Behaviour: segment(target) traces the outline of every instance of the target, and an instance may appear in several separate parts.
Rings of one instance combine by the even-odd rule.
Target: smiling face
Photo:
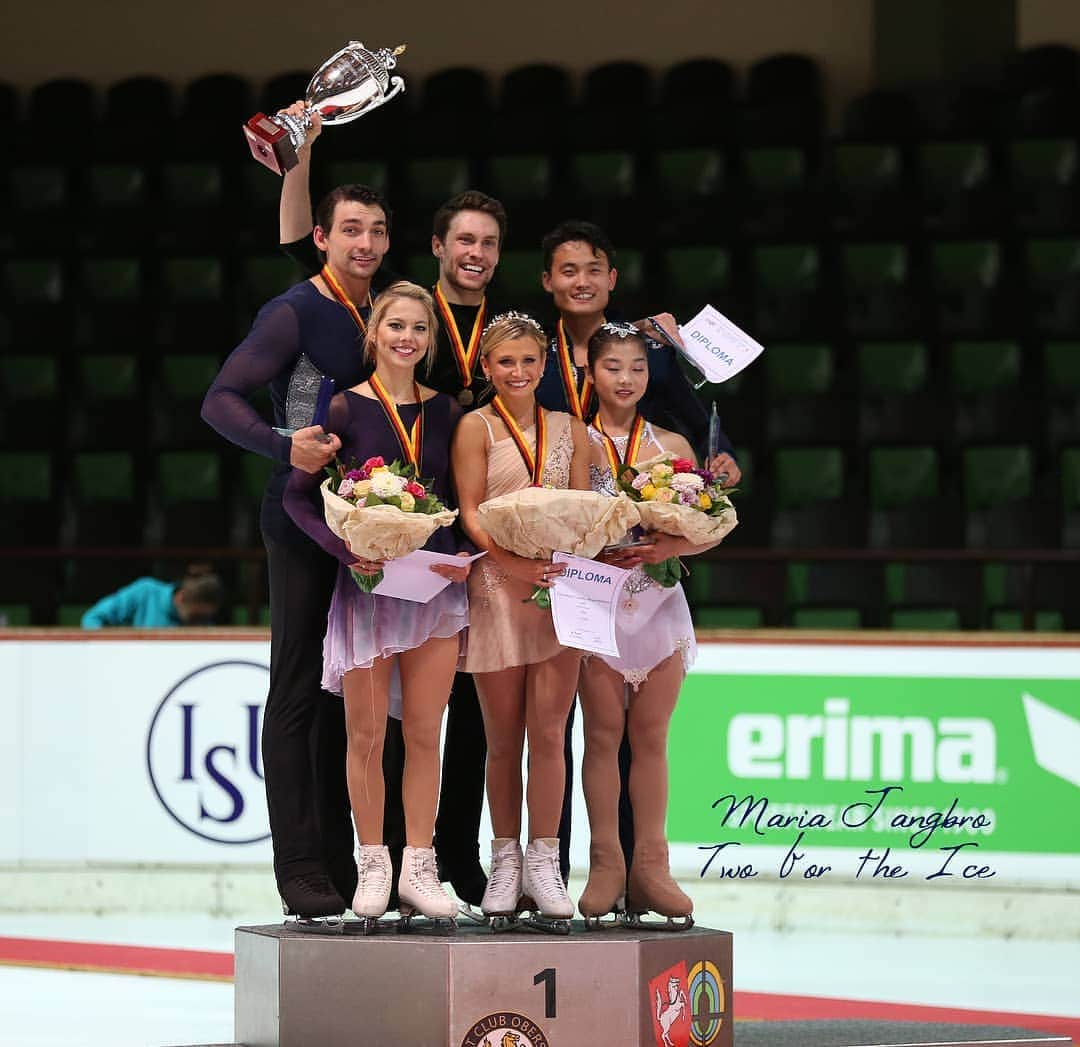
[[[439,261],[439,280],[443,285],[461,293],[472,294],[482,293],[491,279],[499,260],[500,248],[499,226],[494,217],[482,211],[463,210],[456,213],[450,223],[444,240],[432,236],[432,252]]]
[[[482,358],[482,367],[485,375],[491,382],[495,393],[501,400],[510,402],[533,398],[543,372],[546,355],[545,348],[537,337],[530,334],[523,334],[497,342]]]
[[[645,393],[649,378],[648,364],[645,346],[639,337],[615,338],[604,343],[589,366],[596,393],[601,405],[622,409],[635,405]]]
[[[582,241],[569,241],[559,245],[553,252],[550,270],[543,272],[542,279],[544,289],[552,294],[555,306],[562,314],[587,315],[605,312],[618,275],[610,265],[606,254]]]
[[[390,247],[386,215],[380,206],[343,199],[337,203],[333,211],[330,230],[317,225],[313,234],[316,246],[325,253],[327,263],[339,279],[370,280]]]
[[[424,357],[429,347],[431,338],[431,324],[429,314],[421,302],[410,298],[396,297],[389,302],[379,319],[374,332],[373,349],[376,371],[389,374],[398,373],[403,369],[412,370]]]

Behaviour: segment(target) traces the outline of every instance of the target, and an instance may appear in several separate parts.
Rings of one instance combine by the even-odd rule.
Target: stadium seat
[[[379,160],[340,160],[329,163],[326,167],[328,185],[358,184],[365,185],[383,194],[388,194],[390,190],[390,168],[386,162]]]
[[[155,378],[151,384],[149,440],[152,446],[163,449],[184,449],[218,445],[221,437],[200,418],[200,407],[207,390],[220,369],[219,357],[211,355],[164,355],[159,361]]]
[[[160,285],[161,299],[155,312],[157,321],[156,344],[175,352],[223,351],[231,346],[233,339],[232,311],[229,297],[225,263],[221,258],[208,256],[164,257],[160,262]]]
[[[855,431],[855,404],[853,398],[843,392],[833,347],[825,344],[801,343],[779,343],[771,346],[764,358],[768,402],[767,437],[771,444],[816,443],[849,443]]]
[[[960,546],[962,537],[962,516],[959,503],[950,486],[943,483],[940,457],[936,448],[924,445],[872,447],[868,455],[869,501],[868,542],[874,548],[948,548]]]
[[[516,308],[535,313],[547,313],[550,301],[541,284],[541,273],[543,269],[543,259],[539,250],[515,250],[502,251],[498,268],[492,286],[492,296],[498,301],[514,303]]]
[[[761,628],[764,624],[763,610],[758,606],[733,605],[731,606],[705,606],[697,608],[694,614],[694,623],[696,628],[705,629],[750,629]]]
[[[771,521],[771,543],[778,547],[816,547],[862,545],[864,541],[864,520],[856,508],[846,475],[847,465],[842,447],[780,447],[772,453],[775,478],[775,507]]]
[[[738,212],[742,227],[750,238],[757,239],[811,235],[819,227],[821,216],[820,199],[813,189],[809,168],[809,159],[804,149],[787,146],[777,146],[746,149],[741,154],[741,190]]]
[[[9,343],[30,352],[39,348],[44,351],[65,351],[69,345],[73,331],[73,312],[71,308],[69,279],[64,262],[57,258],[25,257],[16,256],[3,262],[0,284],[0,325],[6,327]]]
[[[258,546],[262,541],[259,524],[260,509],[265,487],[275,464],[268,459],[254,454],[243,454],[239,460],[239,482],[233,485],[231,497],[231,518],[229,524],[230,544],[238,548]]]
[[[581,204],[622,199],[634,196],[636,189],[636,162],[633,154],[625,151],[579,152],[569,157],[570,190],[574,200]]]
[[[1066,444],[1080,444],[1080,342],[1047,342],[1043,348],[1044,359],[1043,410],[1047,443],[1050,448],[1056,448]]]
[[[1063,516],[1062,545],[1068,548],[1080,548],[1080,447],[1063,449],[1060,456],[1061,504]]]
[[[1057,540],[1057,520],[1051,506],[1045,506],[1036,499],[1035,456],[1028,445],[997,445],[965,448],[962,452],[962,477],[967,516],[965,528],[965,542],[971,548],[1037,548],[1055,544]]]
[[[1052,138],[1008,142],[1008,177],[1011,219],[1015,228],[1025,233],[1048,234],[1079,231],[1080,224],[1080,160],[1077,141],[1069,138]]]
[[[1058,336],[1080,335],[1080,238],[1029,239],[1024,247],[1029,318],[1038,332]]]
[[[733,90],[735,77],[731,65],[715,57],[683,61],[668,68],[662,75],[654,121],[657,139],[670,144],[704,146],[727,141],[731,137],[734,114]]]
[[[711,304],[726,315],[737,313],[737,296],[735,291],[730,252],[725,247],[714,246],[669,247],[661,254],[663,272],[662,297],[665,307],[683,322],[689,320],[706,304]]]
[[[160,453],[157,457],[144,531],[144,544],[154,546],[222,546],[228,539],[228,512],[221,458],[214,452],[181,451]]]
[[[279,295],[305,277],[295,262],[281,253],[271,255],[253,255],[244,258],[241,263],[241,295],[244,303],[252,312],[271,299]]]
[[[908,442],[914,439],[936,442],[943,437],[948,409],[935,384],[931,383],[932,371],[928,346],[923,342],[861,342],[857,347],[857,369],[860,389],[858,433],[860,443]]]
[[[1075,564],[1028,564],[1010,563],[987,563],[982,569],[982,591],[985,622],[992,629],[1020,631],[1024,628],[1026,603],[1030,599],[1034,628],[1038,631],[1061,631],[1080,605],[1080,594],[1076,589],[1080,567]]]
[[[151,302],[146,293],[142,260],[136,256],[84,257],[79,268],[78,276],[79,352],[94,352],[103,346],[118,351],[139,352],[144,348],[152,331]]]
[[[714,235],[718,238],[726,238],[737,219],[733,194],[729,192],[727,182],[727,165],[724,155],[719,149],[700,147],[660,151],[653,156],[656,215],[655,231],[657,240],[664,244],[700,243]]]
[[[784,608],[784,569],[781,563],[730,560],[695,557],[687,563],[690,573],[683,583],[694,614],[695,623],[702,627],[709,616],[715,624],[711,627],[729,627],[719,621],[723,615],[745,619],[747,608],[751,606],[756,613],[749,627],[782,624]]]
[[[917,330],[920,318],[918,298],[913,283],[909,248],[901,242],[845,244],[841,250],[841,263],[846,300],[845,321],[847,330],[857,336],[895,337]]]
[[[460,156],[430,157],[408,161],[405,165],[404,186],[409,209],[419,212],[406,228],[411,232],[415,227],[418,240],[424,233],[430,239],[430,212],[450,197],[462,192],[471,185],[471,175],[468,157]],[[404,213],[404,201],[399,207],[399,213]]]
[[[743,142],[761,144],[818,143],[823,136],[824,110],[820,70],[811,55],[787,53],[768,56],[752,63],[747,71],[744,104],[739,112],[738,135]]]
[[[22,604],[6,603],[0,605],[0,628],[11,628],[26,627],[31,624],[32,613],[30,604]]]
[[[959,341],[948,346],[953,396],[953,437],[958,444],[995,441],[1004,432],[1012,439],[1024,441],[1037,439],[1042,417],[1041,404],[1025,385],[1020,344],[1008,341]]]
[[[810,628],[850,628],[879,626],[881,622],[881,609],[884,597],[883,574],[880,565],[854,562],[793,562],[788,564],[786,575],[786,600],[792,625]],[[830,620],[836,624],[823,624]]]
[[[569,73],[565,68],[553,64],[535,63],[510,69],[501,79],[498,95],[498,101],[491,128],[491,147],[497,151],[510,151],[522,148],[522,127],[541,126],[545,129],[546,148],[559,151],[564,147],[569,131],[572,91]]]
[[[552,164],[549,156],[542,153],[523,154],[508,154],[491,156],[488,161],[488,175],[491,193],[505,204],[527,203],[531,205],[545,201],[552,190]],[[516,229],[518,216],[515,212],[514,217]]]
[[[897,143],[903,145],[918,139],[924,133],[918,105],[910,95],[901,91],[875,89],[852,98],[845,108],[843,118],[843,137],[845,141],[885,144]]]
[[[40,447],[42,428],[52,426],[63,428],[58,361],[55,356],[43,355],[7,355],[0,358],[0,441],[9,449]]]
[[[0,499],[5,505],[0,517],[0,546],[47,545],[55,540],[57,516],[54,501],[52,456],[46,452],[32,451],[0,451]]]
[[[934,295],[937,328],[942,333],[954,335],[977,335],[994,332],[1008,332],[1011,326],[1008,305],[1010,287],[1003,277],[1001,245],[993,241],[935,242],[929,246],[929,273]]]
[[[908,182],[901,147],[891,143],[839,142],[829,149],[825,175],[826,198],[825,203],[831,228],[843,234],[902,234],[908,229],[914,206],[914,194]]]
[[[609,145],[633,147],[640,144],[642,126],[648,127],[654,104],[652,74],[646,63],[635,61],[612,61],[595,66],[587,71],[583,79],[580,102],[569,130],[571,143],[580,148],[595,144],[597,127],[603,127],[603,141]]]
[[[146,402],[141,389],[139,364],[136,355],[115,353],[81,356],[78,361],[78,384],[75,397],[69,411],[67,444],[74,449],[110,449],[129,445],[134,434],[147,432]]]
[[[72,483],[65,485],[64,516],[61,526],[60,545],[73,547],[84,546],[119,547],[137,545],[141,539],[142,521],[136,498],[137,482],[135,456],[129,452],[89,452],[75,454],[72,464]]]
[[[752,281],[755,292],[754,331],[767,338],[798,337],[814,336],[826,327],[827,305],[821,255],[815,244],[800,244],[760,245],[753,248],[751,254]]]
[[[889,624],[892,629],[902,631],[950,632],[962,629],[962,621],[960,613],[956,608],[942,607],[938,608],[914,608],[894,609],[889,616]]]
[[[856,607],[796,607],[791,610],[791,623],[793,627],[818,630],[856,630],[865,627],[861,610]]]
[[[974,563],[945,561],[922,563],[887,563],[884,572],[887,604],[889,608],[888,620],[893,628],[978,628],[981,621],[982,594],[980,566]],[[959,624],[908,624],[913,617],[916,622],[929,611],[942,612],[943,621]]]
[[[103,117],[96,137],[95,151],[115,159],[120,158],[144,161],[157,158],[169,141],[169,131],[175,118],[176,102],[171,84],[161,77],[147,75],[129,77],[111,84],[105,91]]]
[[[925,228],[932,232],[993,233],[1004,223],[1001,196],[994,174],[990,146],[982,142],[925,142],[918,149],[918,170],[921,219]]]

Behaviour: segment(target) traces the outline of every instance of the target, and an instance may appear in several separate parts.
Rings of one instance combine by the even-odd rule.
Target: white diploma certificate
[[[553,622],[557,638],[563,646],[618,657],[615,627],[615,615],[623,585],[629,571],[609,565],[555,551],[552,562],[567,564],[566,572],[556,578],[550,591]]]
[[[720,384],[739,373],[764,351],[764,347],[745,333],[711,305],[707,305],[693,318],[679,329],[687,355],[712,384]]]
[[[443,564],[460,567],[487,554],[482,552],[468,558],[422,550],[417,550],[405,556],[387,561],[383,567],[384,578],[372,590],[373,594],[422,603],[428,602],[451,583],[448,579],[430,570],[432,565]]]

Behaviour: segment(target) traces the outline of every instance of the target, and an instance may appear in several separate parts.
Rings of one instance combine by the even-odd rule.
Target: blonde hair
[[[400,280],[390,285],[380,293],[375,300],[367,322],[364,338],[364,360],[370,362],[374,360],[374,353],[376,332],[384,317],[394,301],[402,299],[411,300],[419,303],[426,314],[429,332],[429,341],[425,357],[425,373],[430,374],[437,346],[437,339],[439,324],[432,295],[424,288],[408,281]]]
[[[485,357],[499,345],[507,341],[523,337],[532,337],[542,351],[547,349],[547,338],[537,321],[525,314],[510,313],[498,316],[486,326],[480,340],[479,352],[481,357]]]

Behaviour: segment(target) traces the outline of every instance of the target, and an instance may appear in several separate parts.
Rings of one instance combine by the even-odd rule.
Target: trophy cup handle
[[[384,104],[399,93],[404,90],[405,86],[403,78],[396,76],[390,79],[391,89],[383,95],[380,105]]]

